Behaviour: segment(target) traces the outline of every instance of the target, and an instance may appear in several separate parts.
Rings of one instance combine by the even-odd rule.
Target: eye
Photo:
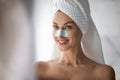
[[[58,30],[59,28],[57,25],[53,25],[53,29]]]
[[[68,25],[64,28],[67,30],[71,30],[73,27],[70,25]]]

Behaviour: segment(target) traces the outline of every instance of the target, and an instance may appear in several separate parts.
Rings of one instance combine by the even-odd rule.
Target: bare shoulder
[[[47,75],[46,74],[50,71],[52,65],[53,68],[54,64],[55,62],[56,64],[57,58],[55,58],[55,59],[43,62],[44,61],[36,62],[35,65],[35,69],[37,73],[38,75],[38,73],[42,75],[43,74]]]
[[[110,66],[103,64],[99,64],[97,68],[96,69],[96,76],[101,80],[115,80],[115,73],[114,69]]]
[[[40,61],[41,62],[36,62],[35,65],[35,70],[37,75],[42,75],[40,76],[45,75],[46,75],[47,71],[49,70],[49,66],[48,62],[44,62]]]
[[[39,61],[41,62],[36,62],[35,64],[35,68],[38,69],[46,69],[48,67],[48,63],[46,62],[45,62]]]

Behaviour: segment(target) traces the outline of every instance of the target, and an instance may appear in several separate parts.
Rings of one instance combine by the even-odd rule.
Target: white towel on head
[[[83,50],[86,56],[97,62],[102,63],[104,63],[104,61],[102,49],[101,42],[98,32],[94,24],[90,14],[90,9],[89,5],[88,0],[54,0],[54,14],[59,10],[60,10],[67,15],[77,24],[81,31],[83,35],[81,43]]]
[[[88,23],[89,20],[86,14],[85,15],[85,11],[84,11],[82,7],[82,9],[78,6],[76,2],[72,0],[56,0],[55,5],[54,9],[55,7],[55,12],[59,10],[60,10],[66,14],[71,18],[72,18],[75,23],[79,26],[83,34],[85,34],[87,32],[88,28],[88,25],[89,21]]]

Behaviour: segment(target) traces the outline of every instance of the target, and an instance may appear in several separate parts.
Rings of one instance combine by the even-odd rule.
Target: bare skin
[[[81,40],[82,34],[79,28],[78,27],[71,18],[70,18],[65,14],[61,12],[57,12],[54,17],[53,22],[53,28],[54,28],[53,32],[53,36],[56,43],[61,52],[62,55],[50,61],[46,62],[38,62],[35,64],[36,68],[36,73],[38,78],[37,80],[71,80],[115,80],[115,73],[112,67],[103,64],[97,63],[94,61],[85,56],[83,52],[80,44]],[[59,37],[55,37],[54,34],[56,29],[58,29],[59,28],[65,29],[67,30],[69,35],[68,36],[67,38],[61,36]],[[67,42],[66,43],[61,45],[59,42],[59,40],[67,40]]]

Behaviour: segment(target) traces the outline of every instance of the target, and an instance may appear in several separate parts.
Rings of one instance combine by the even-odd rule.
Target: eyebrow
[[[63,24],[65,25],[69,23],[75,23],[73,21],[69,21],[65,23]],[[56,21],[55,23],[54,21],[53,23],[57,25]]]

